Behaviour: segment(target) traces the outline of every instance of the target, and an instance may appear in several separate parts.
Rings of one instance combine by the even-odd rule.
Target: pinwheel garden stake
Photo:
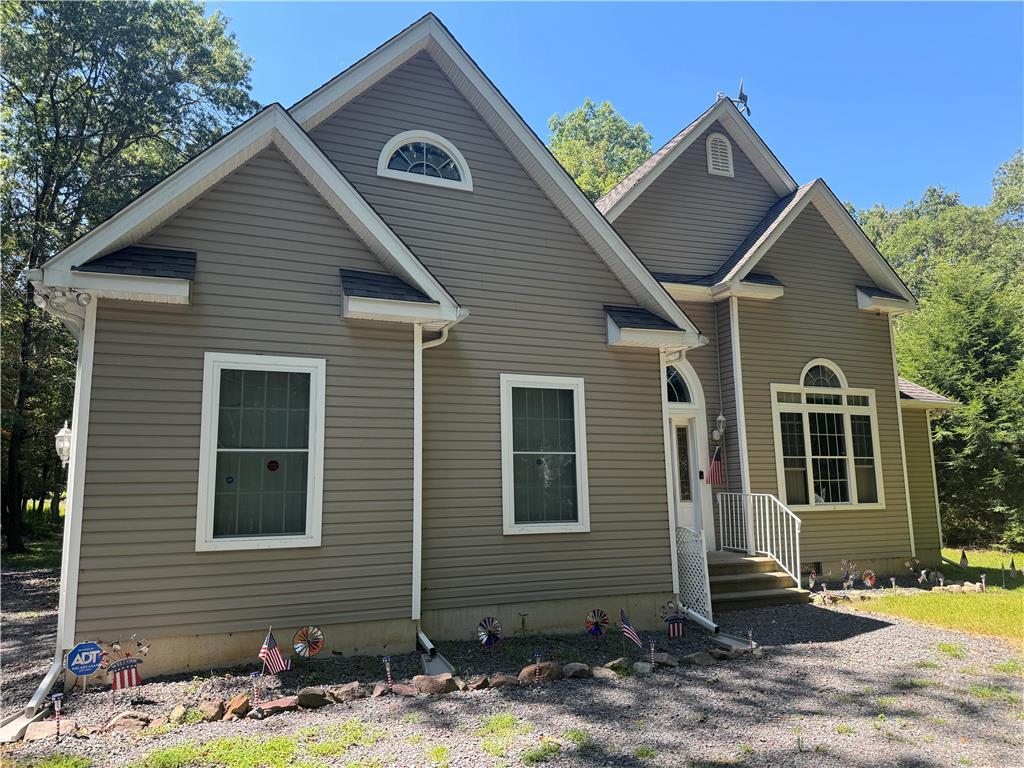
[[[586,631],[596,639],[599,639],[607,631],[609,624],[609,616],[601,609],[593,609],[587,615],[585,619],[585,625]]]
[[[650,662],[652,670],[653,671],[655,667],[655,642],[652,640],[649,645],[650,647]]]
[[[324,636],[322,631],[316,626],[303,626],[295,634],[293,638],[293,648],[296,654],[303,658],[310,658],[315,656],[324,648]]]
[[[258,687],[257,683],[263,672],[252,672],[250,675],[252,682],[252,707],[254,710],[259,708],[260,702]]]
[[[393,680],[391,666],[391,656],[383,656],[383,662],[385,667],[387,687],[389,694],[393,689]]]
[[[478,625],[478,638],[482,645],[487,648],[492,648],[501,640],[502,630],[500,622],[494,617],[485,617]]]
[[[50,697],[54,704],[56,736],[56,743],[59,744],[61,735],[60,732],[61,704],[63,697],[63,693],[55,693]]]
[[[540,652],[535,652],[534,656],[535,662],[535,684],[540,684],[540,670],[539,666],[541,661],[542,655]]]

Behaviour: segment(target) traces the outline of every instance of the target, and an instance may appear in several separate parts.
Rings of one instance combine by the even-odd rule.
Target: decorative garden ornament
[[[486,617],[479,622],[477,630],[478,639],[484,647],[492,647],[498,643],[501,638],[502,632],[502,628],[500,622],[494,617]]]
[[[535,669],[535,684],[540,684],[540,666],[542,655],[539,651],[534,653]]]
[[[384,656],[382,659],[385,669],[386,675],[387,689],[389,693],[392,692],[393,686],[393,681],[391,665],[391,656]]]
[[[252,685],[252,708],[255,710],[260,708],[260,700],[257,682],[262,675],[262,671],[255,671],[250,674]]]
[[[55,715],[56,743],[60,744],[60,730],[61,706],[63,697],[63,693],[56,693],[51,695],[51,699],[53,703]]]
[[[918,584],[925,584],[928,580],[928,572],[925,568],[920,573],[918,580]]]
[[[894,577],[890,577],[891,586],[894,591],[896,590],[896,577],[892,576]]]
[[[960,568],[968,568],[969,564],[965,549],[962,550],[960,561]]]
[[[865,586],[869,588],[874,588],[876,581],[876,575],[873,571],[869,570],[864,570],[862,577],[862,581]]]
[[[1011,579],[1016,579],[1018,575],[1018,572],[1015,565],[1015,559],[1011,556],[1010,570],[1010,574]]]
[[[300,627],[293,637],[293,649],[298,656],[305,658],[310,658],[317,655],[324,647],[324,634],[318,627],[310,625],[308,626]]]
[[[586,615],[585,622],[585,627],[587,632],[597,638],[601,637],[607,630],[610,622],[607,613],[601,609],[593,609]]]
[[[809,589],[812,590],[814,589],[816,583],[817,575],[813,568],[810,572],[808,577]]]
[[[983,573],[980,575],[981,585],[981,592],[985,592],[986,590],[986,575],[987,574]]]

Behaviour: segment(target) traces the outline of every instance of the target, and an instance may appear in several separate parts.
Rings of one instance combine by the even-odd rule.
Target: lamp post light
[[[69,461],[71,456],[73,434],[66,421],[63,427],[55,434],[55,445],[56,451],[61,460],[64,467],[67,467]]]
[[[712,432],[712,438],[715,442],[719,442],[723,439],[726,423],[726,418],[723,413],[720,412],[716,419],[716,428]]]

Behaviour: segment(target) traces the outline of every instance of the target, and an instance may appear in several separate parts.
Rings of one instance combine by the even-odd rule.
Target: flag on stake
[[[668,616],[665,620],[668,625],[667,632],[669,639],[682,639],[685,635],[685,620],[683,616],[677,612]]]
[[[721,446],[716,446],[713,456],[709,464],[709,468],[706,477],[706,483],[710,485],[722,485],[724,481],[723,478],[723,466],[721,456]]]
[[[257,657],[263,662],[265,668],[272,674],[274,674],[291,669],[291,661],[283,657],[270,628]]]
[[[135,687],[141,685],[141,678],[137,667],[142,663],[141,659],[133,657],[128,657],[116,661],[110,664],[108,671],[112,676],[112,692],[124,688]]]
[[[623,635],[627,637],[639,647],[643,649],[643,643],[639,635],[630,623],[628,618],[624,611],[620,609],[620,616]]]

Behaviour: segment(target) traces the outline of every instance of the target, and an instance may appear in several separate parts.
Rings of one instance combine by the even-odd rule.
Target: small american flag
[[[721,457],[721,446],[716,446],[713,456],[710,462],[708,471],[706,477],[706,483],[710,485],[722,485],[724,481],[723,478],[723,469]]]
[[[291,661],[283,657],[274,637],[272,632],[268,631],[268,634],[261,648],[258,656],[271,674],[276,674],[283,671],[291,669]]]
[[[641,648],[644,647],[642,640],[630,623],[624,611],[620,609],[621,626],[623,634]]]
[[[668,637],[671,639],[679,639],[685,637],[685,620],[682,615],[677,613],[668,616],[665,620],[668,625]]]
[[[129,657],[112,662],[108,668],[108,673],[112,674],[112,690],[118,690],[124,688],[135,687],[141,685],[141,678],[137,667],[142,663],[142,660],[134,657]]]

